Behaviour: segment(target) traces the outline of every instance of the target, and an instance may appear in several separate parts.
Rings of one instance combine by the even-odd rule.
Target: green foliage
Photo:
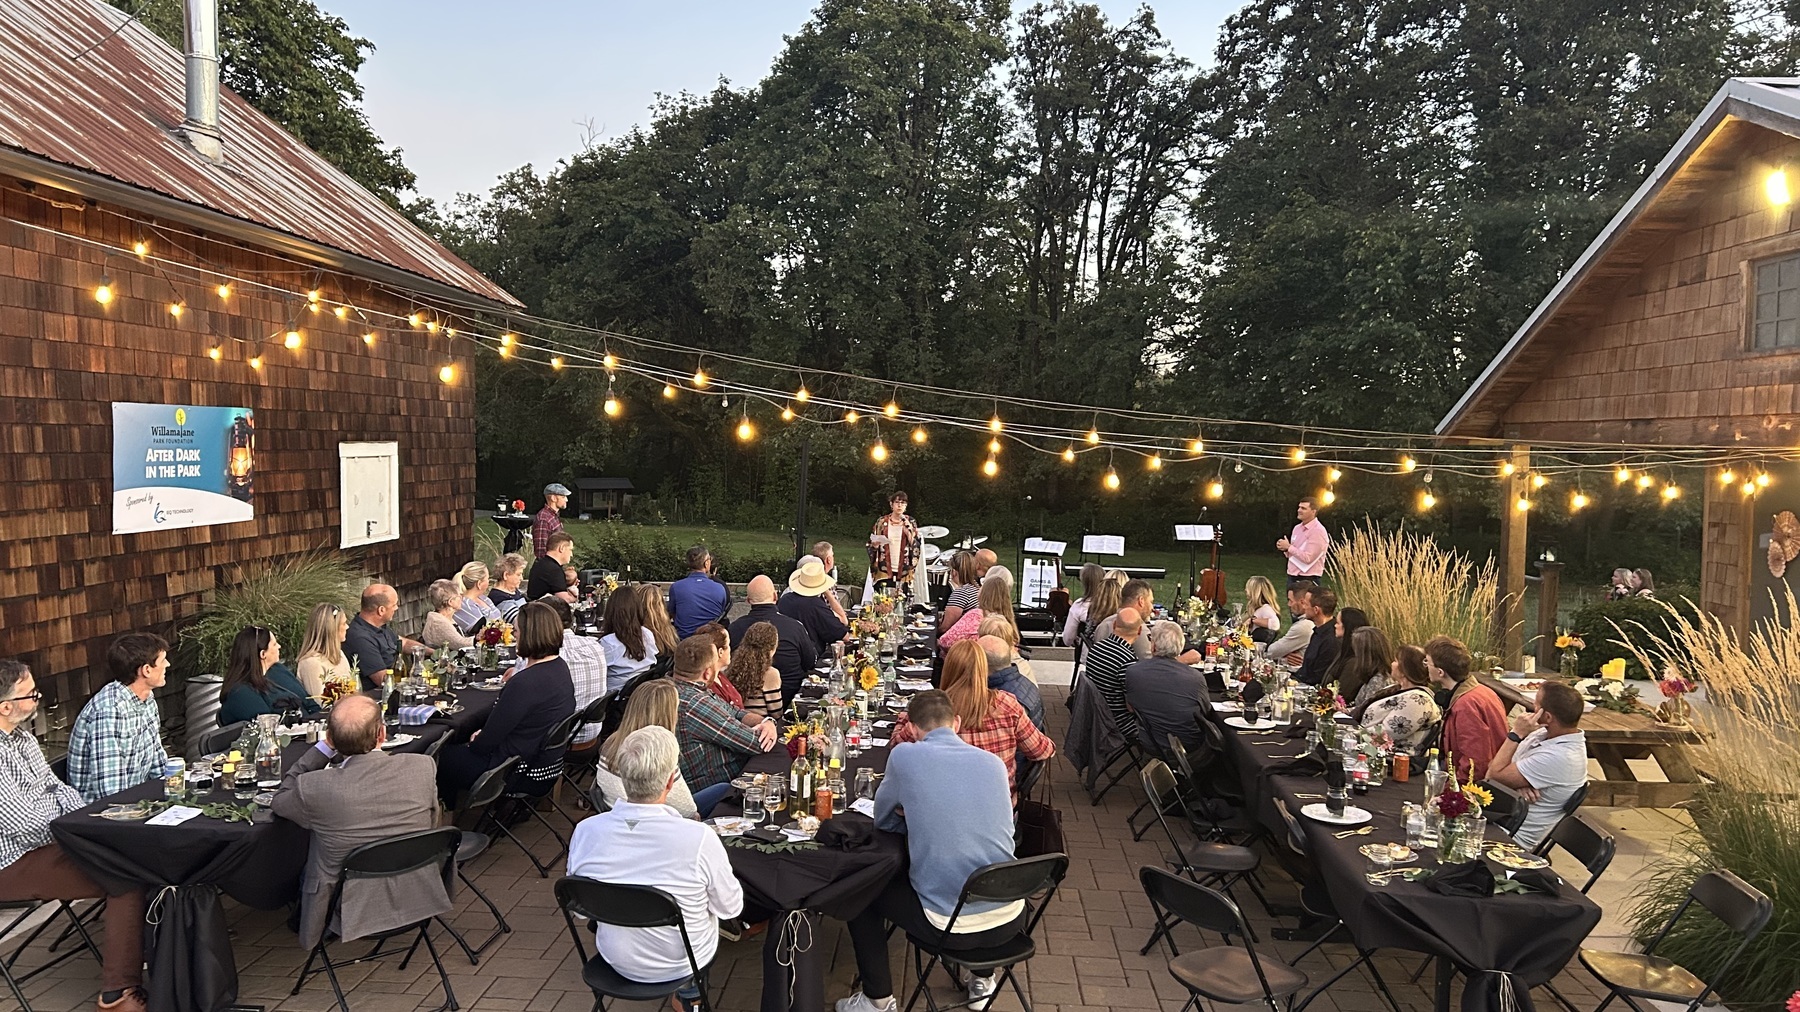
[[[310,610],[320,603],[337,603],[353,615],[366,578],[351,561],[337,554],[323,552],[291,558],[257,572],[235,585],[218,590],[194,622],[184,627],[179,635],[183,647],[194,652],[199,673],[224,673],[233,640],[244,627],[254,625],[270,628],[283,645],[284,656],[291,656],[298,650]]]
[[[370,41],[351,35],[345,21],[322,11],[312,0],[220,0],[220,58],[222,83],[374,194],[399,209],[402,194],[413,189],[417,178],[402,162],[400,149],[385,148],[360,108],[364,90],[355,76],[374,47]],[[108,0],[136,18],[178,50],[183,46],[183,0]]]
[[[1570,629],[1580,635],[1587,647],[1579,652],[1578,673],[1583,677],[1595,677],[1603,664],[1615,658],[1625,658],[1627,678],[1645,679],[1657,677],[1660,673],[1646,671],[1641,661],[1625,644],[1625,635],[1642,639],[1646,630],[1650,636],[1665,638],[1669,636],[1671,618],[1669,606],[1691,617],[1696,610],[1692,602],[1685,597],[1672,597],[1667,601],[1639,598],[1595,601],[1576,610],[1570,618]],[[1679,588],[1669,588],[1668,593],[1679,594]]]
[[[1371,624],[1383,630],[1394,643],[1422,645],[1435,635],[1448,635],[1461,641],[1477,654],[1487,651],[1493,645],[1492,620],[1497,592],[1497,575],[1491,559],[1478,567],[1459,554],[1442,548],[1431,537],[1403,530],[1386,531],[1368,523],[1352,530],[1334,547],[1328,562],[1328,576],[1341,601],[1364,609]]]

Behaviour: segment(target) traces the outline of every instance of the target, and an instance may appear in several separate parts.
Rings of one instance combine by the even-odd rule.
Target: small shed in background
[[[575,480],[576,508],[579,513],[596,516],[613,517],[622,513],[630,494],[636,490],[630,478],[616,477],[588,477]]]

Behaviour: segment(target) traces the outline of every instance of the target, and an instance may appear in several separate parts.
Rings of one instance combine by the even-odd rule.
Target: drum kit
[[[974,550],[988,540],[988,536],[967,536],[947,548],[941,548],[930,541],[950,537],[950,529],[937,525],[920,527],[921,554],[928,580],[933,585],[948,586],[951,560],[956,552]]]

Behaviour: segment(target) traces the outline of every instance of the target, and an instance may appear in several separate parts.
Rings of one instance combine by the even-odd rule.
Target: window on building
[[[1800,347],[1800,253],[1756,263],[1754,278],[1754,316],[1752,342],[1754,349],[1767,349]]]

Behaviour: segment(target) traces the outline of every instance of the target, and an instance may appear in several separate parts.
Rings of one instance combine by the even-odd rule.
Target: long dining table
[[[1567,964],[1602,917],[1600,908],[1570,883],[1561,881],[1559,895],[1498,893],[1488,897],[1449,896],[1398,876],[1379,886],[1368,882],[1369,863],[1358,848],[1372,842],[1405,842],[1400,806],[1407,802],[1423,803],[1424,785],[1420,776],[1405,782],[1389,780],[1353,797],[1352,804],[1371,813],[1372,833],[1338,837],[1346,829],[1301,815],[1308,798],[1324,794],[1322,772],[1290,772],[1307,746],[1304,731],[1242,730],[1225,722],[1235,714],[1222,699],[1202,708],[1225,732],[1226,758],[1236,769],[1249,810],[1279,841],[1288,831],[1275,806],[1276,799],[1283,800],[1304,829],[1309,850],[1339,916],[1360,948],[1412,950],[1433,957],[1437,962],[1436,1010],[1449,1012],[1453,971],[1465,975],[1462,1012],[1487,1012],[1506,1007],[1508,999],[1527,1012],[1531,1009],[1529,988],[1548,982]],[[1419,854],[1417,867],[1435,868],[1435,855]],[[1506,832],[1490,824],[1487,839],[1507,840]]]

